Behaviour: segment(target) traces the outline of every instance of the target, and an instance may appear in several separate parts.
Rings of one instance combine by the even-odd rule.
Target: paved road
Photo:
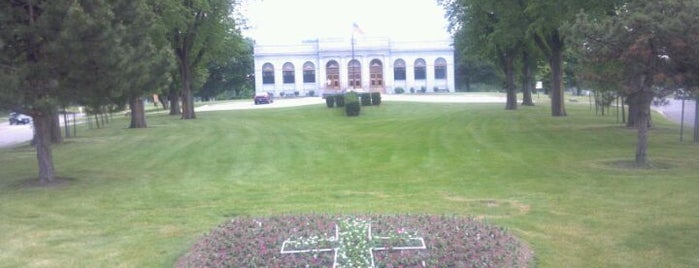
[[[31,140],[33,133],[32,124],[20,125],[11,125],[6,121],[0,123],[0,148],[8,147],[13,145]]]
[[[669,103],[663,106],[654,106],[653,108],[664,116],[669,120],[675,122],[679,124],[682,120],[682,100],[668,99]],[[689,128],[693,127],[695,111],[695,100],[686,100],[684,106],[685,106],[684,115],[684,121],[685,127]]]

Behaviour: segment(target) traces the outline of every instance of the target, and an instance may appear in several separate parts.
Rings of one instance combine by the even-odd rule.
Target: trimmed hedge
[[[325,95],[326,104],[328,108],[333,108],[335,105],[335,99],[334,95]]]
[[[369,95],[371,95],[371,101],[372,105],[376,105],[377,106],[381,104],[381,93],[379,92],[373,92]]]
[[[371,98],[370,93],[361,93],[360,95],[361,101],[361,105],[363,106],[367,106],[371,105]]]
[[[335,95],[335,102],[337,107],[344,107],[346,103],[345,99],[345,95],[339,94],[337,95]]]
[[[345,107],[346,115],[349,116],[359,116],[361,108],[360,107],[358,99],[358,94],[355,92],[350,92],[345,95],[346,103]]]

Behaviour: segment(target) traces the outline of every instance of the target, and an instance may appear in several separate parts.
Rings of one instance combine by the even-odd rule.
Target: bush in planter
[[[346,115],[349,116],[359,116],[359,114],[361,109],[358,98],[358,94],[354,92],[348,92],[345,97],[347,102],[345,103],[345,107]]]
[[[311,90],[307,92],[307,95],[310,97],[314,97],[315,95],[315,91],[313,90]]]
[[[413,94],[415,93],[415,88],[411,87],[410,89],[410,93]]]
[[[420,93],[424,93],[422,94],[426,93],[426,87],[424,86],[422,86],[420,90]]]
[[[335,100],[337,108],[338,107],[344,107],[346,103],[345,99],[345,95],[339,94],[337,95],[335,95]]]
[[[405,92],[403,88],[402,87],[398,87],[394,89],[394,93],[397,94],[403,94]]]
[[[371,105],[371,97],[370,93],[362,93],[360,94],[361,104],[363,106],[367,106]]]
[[[334,95],[325,95],[326,104],[328,108],[333,108],[335,105],[335,100]]]
[[[377,105],[377,106],[381,104],[381,93],[379,92],[372,92],[371,95],[371,101],[372,105]]]

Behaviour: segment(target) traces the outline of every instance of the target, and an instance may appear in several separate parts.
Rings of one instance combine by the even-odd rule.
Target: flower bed
[[[335,250],[313,250],[289,254],[282,254],[282,244],[291,240],[300,241],[306,238],[317,242],[311,248],[326,249],[339,248],[342,252],[344,245],[360,242],[364,248],[381,248],[381,250],[370,250],[376,267],[527,267],[531,263],[532,253],[525,244],[502,229],[479,221],[455,216],[407,215],[390,216],[380,215],[352,216],[371,224],[361,226],[359,236],[346,236],[341,245],[331,237],[348,229],[347,222],[343,223],[340,219],[349,217],[333,215],[300,215],[298,216],[281,216],[261,218],[247,217],[234,218],[205,235],[194,244],[190,251],[178,260],[177,267],[332,267],[336,257]],[[423,237],[426,249],[395,249],[395,241],[387,240],[376,245],[369,244],[371,240],[363,240],[358,237],[367,232],[375,237],[400,237],[401,234],[410,233],[410,237]]]

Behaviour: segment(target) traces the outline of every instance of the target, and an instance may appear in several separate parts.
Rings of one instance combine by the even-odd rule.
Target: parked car
[[[273,99],[271,94],[267,93],[259,93],[255,95],[254,100],[255,105],[262,104],[269,104],[273,102]]]
[[[10,125],[22,125],[31,123],[31,117],[28,116],[20,113],[12,112],[11,114],[10,112],[10,117],[9,119]]]

